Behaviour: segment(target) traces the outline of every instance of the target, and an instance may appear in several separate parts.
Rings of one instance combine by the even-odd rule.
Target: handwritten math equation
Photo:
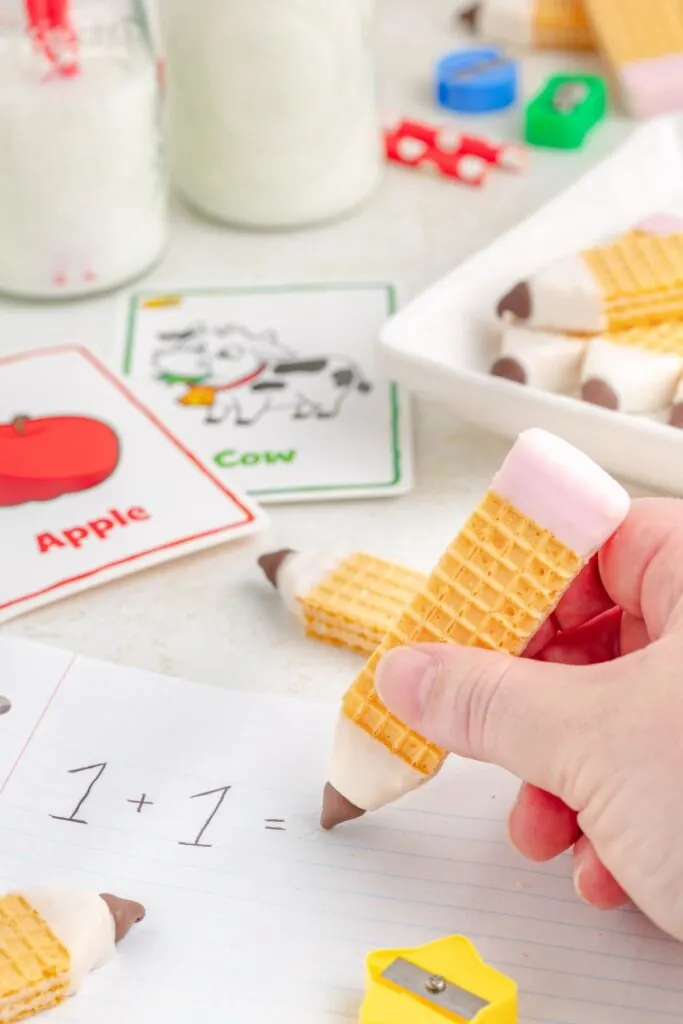
[[[189,800],[205,801],[205,817],[201,819],[201,825],[194,839],[177,840],[178,845],[194,847],[211,848],[213,844],[204,840],[221,809],[232,786],[227,785],[188,795]],[[88,819],[84,816],[86,806],[107,768],[107,761],[68,770],[70,775],[90,774],[87,783],[70,815],[50,814],[51,819],[81,825],[88,825]],[[155,807],[155,801],[149,799],[147,792],[135,797],[125,797],[125,802],[132,805],[131,810],[135,813],[145,813],[147,808]],[[272,831],[286,831],[286,820],[281,818],[268,818],[263,820],[265,829]]]

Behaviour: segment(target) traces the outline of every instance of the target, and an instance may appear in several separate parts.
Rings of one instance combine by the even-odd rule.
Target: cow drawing
[[[210,327],[203,323],[194,323],[182,330],[157,333],[158,346],[153,355],[153,366],[157,379],[179,390],[177,400],[182,406],[206,408],[204,423],[217,424],[230,419],[238,426],[252,425],[271,411],[289,411],[292,419],[332,419],[337,417],[351,392],[370,393],[372,387],[360,370],[348,356],[326,355],[300,356],[281,343],[275,330],[252,332],[241,326],[230,324]]]

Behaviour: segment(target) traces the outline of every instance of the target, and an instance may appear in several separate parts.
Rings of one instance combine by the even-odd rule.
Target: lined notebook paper
[[[407,800],[326,835],[316,822],[336,707],[291,699],[221,691],[99,662],[9,638],[0,642],[0,692],[12,699],[13,709],[0,718],[0,883],[4,889],[35,884],[70,885],[134,897],[147,905],[147,917],[123,943],[113,963],[90,976],[81,993],[49,1018],[75,1024],[167,1024],[216,1020],[239,1024],[337,1024],[356,1021],[364,989],[364,956],[374,948],[414,946],[457,931],[472,938],[485,958],[519,983],[521,1024],[637,1024],[682,1020],[683,948],[664,936],[631,908],[603,914],[579,904],[573,893],[568,858],[529,867],[506,843],[504,817],[516,788],[513,780],[494,769],[451,759],[439,777]]]

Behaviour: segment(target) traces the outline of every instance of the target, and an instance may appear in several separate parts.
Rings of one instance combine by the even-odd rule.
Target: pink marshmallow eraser
[[[604,545],[622,523],[629,512],[630,500],[628,493],[612,477],[585,454],[564,440],[539,428],[532,428],[521,433],[492,482],[491,489],[539,527],[552,533],[557,540],[583,560],[587,560]]]

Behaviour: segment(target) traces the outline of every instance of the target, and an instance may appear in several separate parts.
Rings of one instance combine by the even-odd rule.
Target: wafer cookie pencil
[[[676,0],[583,0],[586,12],[598,48],[608,63],[621,95],[624,107],[632,116],[644,118],[669,113],[683,109],[683,4]]]
[[[585,51],[594,49],[593,35],[584,9],[583,0],[479,0],[460,13],[460,21],[469,27],[484,39],[532,49],[561,49]]]
[[[7,893],[0,897],[0,1022],[11,1024],[60,1005],[80,988],[87,973],[105,964],[114,954],[115,946],[144,915],[144,908],[138,903],[106,894],[99,895],[78,890],[42,888]]]
[[[420,786],[440,770],[447,752],[407,727],[385,708],[374,686],[375,671],[383,655],[397,646],[429,642],[463,644],[519,655],[554,610],[564,592],[590,558],[621,524],[629,508],[629,496],[606,472],[566,442],[537,428],[521,433],[479,505],[445,551],[425,585],[403,611],[343,697],[335,732],[328,780],[324,790],[321,824],[326,830],[389,803]]]
[[[650,328],[636,328],[629,331],[592,338],[588,344],[581,374],[581,393],[585,401],[608,408],[634,414],[650,414],[660,412],[671,406],[683,371],[683,321],[666,323]]]
[[[637,228],[606,244],[587,249],[577,255],[571,255],[552,261],[525,280],[519,282],[499,300],[497,310],[499,317],[512,317],[531,326],[559,332],[592,334],[620,332],[632,328],[683,319],[683,232],[657,234]]]
[[[362,552],[345,553],[282,550],[262,555],[258,562],[267,578],[279,593],[285,606],[296,616],[308,636],[336,646],[344,647],[368,656],[375,650],[398,615],[426,582],[426,575]]]
[[[555,332],[537,331],[513,324],[504,326],[500,351],[491,368],[491,374],[505,379],[553,393],[574,391],[580,386],[581,370],[586,348],[586,341],[583,337],[565,335]]]

